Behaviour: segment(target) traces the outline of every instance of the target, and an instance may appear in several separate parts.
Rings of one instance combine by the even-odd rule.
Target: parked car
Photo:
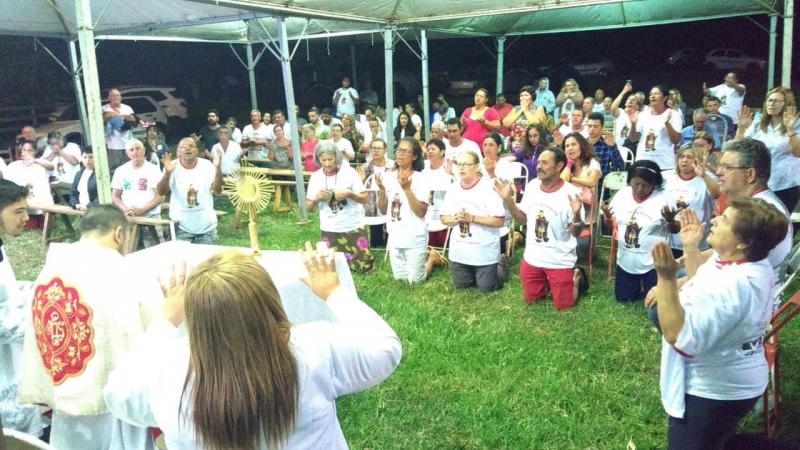
[[[37,133],[45,136],[52,131],[59,131],[68,142],[74,142],[84,146],[85,142],[78,109],[76,103],[69,106],[58,108],[50,117],[50,123],[43,124],[37,127]],[[154,99],[148,96],[123,96],[123,102],[133,109],[138,120],[142,121],[168,123],[169,119],[164,108]],[[132,130],[135,138],[144,139],[146,134],[146,130],[138,126]]]
[[[713,65],[718,69],[728,70],[733,69],[758,69],[763,70],[766,65],[766,60],[748,56],[736,49],[714,49],[706,54],[705,63],[709,65]]]
[[[668,57],[666,61],[668,65],[677,66],[683,67],[693,65],[703,61],[698,61],[700,54],[695,48],[683,48],[673,53]]]
[[[157,103],[161,107],[168,118],[176,117],[185,120],[189,118],[187,103],[184,99],[176,96],[177,92],[177,88],[173,87],[169,87],[146,85],[131,85],[127,86],[120,86],[114,87],[121,92],[123,103],[128,103],[128,98],[144,96],[149,97]],[[104,89],[101,93],[103,100],[107,97],[108,89]]]
[[[606,58],[602,58],[597,60],[592,60],[580,63],[574,63],[573,66],[581,75],[588,76],[604,76],[611,72],[613,72],[614,68],[613,62]]]

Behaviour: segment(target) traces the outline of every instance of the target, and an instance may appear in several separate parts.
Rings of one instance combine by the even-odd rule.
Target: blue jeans
[[[219,245],[219,239],[217,233],[216,228],[206,233],[200,234],[195,234],[189,233],[179,228],[176,232],[176,238],[179,240],[186,241],[197,244],[215,245]]]

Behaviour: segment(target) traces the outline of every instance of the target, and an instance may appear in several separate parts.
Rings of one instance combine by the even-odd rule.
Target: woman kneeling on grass
[[[279,293],[266,270],[251,256],[233,250],[217,254],[194,268],[184,284],[184,273],[172,273],[170,286],[161,285],[166,297],[162,309],[164,317],[154,320],[142,340],[123,364],[112,372],[104,391],[106,402],[115,417],[140,426],[157,426],[163,431],[169,449],[203,449],[308,448],[344,449],[348,447],[336,416],[335,398],[374,386],[391,374],[400,362],[401,346],[398,337],[385,321],[351,292],[340,289],[332,257],[313,253],[307,242],[304,262],[309,275],[306,281],[313,293],[328,305],[336,319],[335,323],[321,322],[292,325],[285,314]],[[184,320],[189,341],[177,329]]]
[[[489,292],[501,289],[507,275],[508,261],[506,256],[500,254],[500,230],[504,221],[505,209],[500,198],[494,191],[493,183],[486,177],[481,176],[479,155],[472,151],[465,151],[458,157],[457,165],[461,181],[452,184],[445,197],[440,212],[440,220],[445,225],[458,228],[451,231],[449,252],[453,282],[456,289],[468,288],[476,285],[482,292]]]
[[[375,179],[379,189],[378,208],[387,217],[386,226],[389,237],[387,246],[389,253],[394,278],[412,283],[419,283],[427,278],[425,263],[427,255],[427,225],[425,218],[428,206],[427,202],[428,188],[421,173],[424,165],[421,147],[417,139],[410,137],[403,137],[398,144],[395,153],[396,170],[382,174],[376,174]]]
[[[327,242],[332,249],[345,253],[346,257],[351,268],[361,273],[372,272],[374,257],[369,250],[369,244],[362,224],[363,208],[360,206],[368,200],[368,194],[357,172],[344,162],[342,154],[331,140],[319,142],[315,150],[315,163],[322,167],[311,175],[306,198],[308,211],[313,211],[318,205],[320,210],[320,218],[321,240]]]
[[[667,243],[658,243],[652,251],[659,284],[648,296],[648,303],[655,303],[663,335],[660,383],[662,403],[669,416],[668,448],[686,450],[723,449],[724,441],[734,435],[739,421],[755,404],[767,387],[768,369],[764,354],[763,337],[770,321],[772,308],[771,294],[775,281],[774,272],[766,258],[768,254],[786,235],[788,224],[784,214],[761,199],[737,198],[731,200],[723,214],[713,219],[710,233],[707,239],[712,251],[706,260],[698,247],[704,236],[705,223],[700,223],[692,210],[683,211],[681,234],[684,248],[684,264],[687,276],[676,280],[676,274],[679,267]]]

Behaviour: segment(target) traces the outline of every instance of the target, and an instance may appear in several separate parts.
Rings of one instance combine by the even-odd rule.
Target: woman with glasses
[[[379,189],[378,200],[378,207],[381,213],[386,216],[386,227],[389,237],[387,245],[394,278],[411,284],[423,282],[427,277],[425,266],[428,238],[425,218],[428,206],[428,187],[421,173],[424,166],[422,150],[418,140],[412,137],[405,137],[398,144],[395,154],[396,170],[376,175],[375,179]]]
[[[504,224],[505,209],[500,198],[494,191],[493,183],[486,177],[481,176],[479,155],[472,151],[464,151],[458,157],[456,165],[461,179],[452,184],[445,196],[440,212],[440,219],[443,224],[455,228],[451,231],[449,256],[454,287],[460,289],[476,286],[483,292],[499,290],[506,278],[508,261],[505,255],[500,255],[500,229]]]
[[[744,106],[739,115],[736,138],[750,137],[764,142],[771,155],[771,174],[767,185],[781,200],[790,212],[794,211],[800,197],[800,140],[800,136],[796,135],[800,131],[800,127],[794,93],[788,88],[784,87],[776,87],[768,92],[763,106],[760,120],[755,123],[748,107]]]
[[[669,449],[693,450],[726,448],[725,441],[736,433],[738,422],[752,409],[767,387],[769,372],[764,354],[763,337],[770,323],[775,275],[767,259],[768,254],[787,234],[788,222],[784,215],[764,200],[742,197],[732,198],[726,210],[711,221],[711,230],[707,240],[713,252],[705,261],[699,249],[699,244],[705,235],[705,227],[689,209],[683,213],[681,236],[685,250],[684,257],[685,277],[677,278],[679,266],[666,243],[658,243],[651,252],[658,281],[651,303],[655,304],[662,332],[660,385],[662,403],[669,417],[667,437]]]
[[[663,188],[663,177],[658,165],[648,160],[634,162],[628,172],[626,185],[613,198],[610,204],[605,203],[601,206],[606,223],[610,226],[615,222],[617,238],[615,293],[616,300],[621,303],[628,303],[644,299],[646,294],[656,285],[656,273],[653,266],[652,248],[659,242],[669,242],[669,233],[677,233],[680,229],[680,223],[675,220],[676,210],[668,205],[668,200]]]
[[[368,194],[357,172],[343,160],[342,154],[331,140],[320,141],[315,150],[315,163],[321,168],[312,174],[309,181],[306,199],[307,208],[310,212],[319,207],[321,240],[327,243],[332,250],[344,252],[351,269],[362,273],[370,273],[373,268],[374,258],[369,249],[369,242],[362,224],[363,209],[361,205],[368,201]]]

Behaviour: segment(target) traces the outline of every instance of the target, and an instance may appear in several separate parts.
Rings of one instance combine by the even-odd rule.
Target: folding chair
[[[377,203],[379,190],[375,181],[375,174],[371,174],[365,181],[365,188],[369,195],[369,198],[367,202],[364,206],[364,216],[362,216],[362,226],[368,226],[368,231],[372,231],[371,226],[383,226],[386,222],[386,216],[380,214]],[[388,249],[385,254],[385,258],[388,258]]]
[[[622,145],[616,145],[624,162],[624,165],[626,170],[634,163],[635,157],[633,151],[629,148]]]
[[[793,318],[800,313],[800,290],[790,298],[772,315],[770,328],[764,339],[765,356],[769,367],[769,383],[763,395],[764,431],[768,438],[773,436],[777,420],[779,416],[781,396],[780,389],[779,341],[778,332]],[[770,405],[770,396],[774,398],[773,405]]]
[[[724,118],[717,114],[708,114],[706,118],[706,125],[712,129],[717,135],[720,143],[720,148],[728,138],[728,125]]]
[[[10,450],[56,450],[55,448],[34,436],[8,428],[0,429],[0,448],[6,448]]]
[[[610,200],[616,192],[626,185],[627,181],[627,171],[619,171],[617,172],[610,172],[604,177],[602,185],[599,189],[599,196],[598,209],[606,201]],[[596,228],[598,231],[602,229],[602,214],[597,214],[597,221]],[[605,199],[605,192],[609,191],[609,197]]]
[[[505,171],[512,179],[506,181],[511,181],[515,190],[515,203],[519,204],[528,181],[529,171],[527,167],[522,163],[513,161],[507,163],[507,167]],[[513,257],[514,251],[513,238],[516,227],[516,223],[512,215],[508,226],[504,225],[501,229],[500,236],[508,236],[505,253],[509,258]]]

